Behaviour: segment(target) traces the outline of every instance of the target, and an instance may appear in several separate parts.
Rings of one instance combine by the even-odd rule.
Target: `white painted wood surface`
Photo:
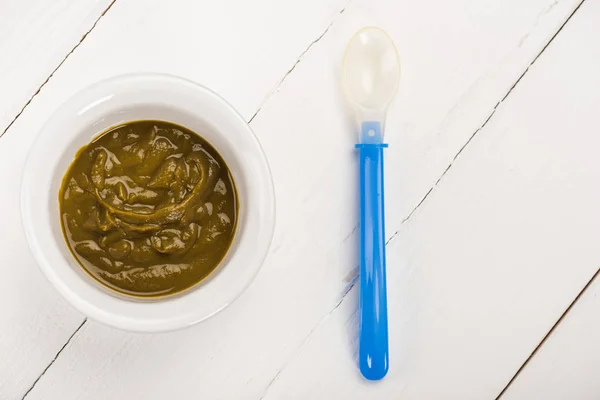
[[[569,56],[580,41],[565,39],[566,44],[553,44],[530,66],[580,3],[576,0],[415,2],[390,0],[232,1],[213,2],[117,0],[0,139],[0,179],[4,184],[0,205],[7,212],[0,230],[0,265],[5,266],[0,292],[0,399],[152,399],[175,398],[243,399],[335,399],[339,398],[488,399],[498,395],[597,269],[593,244],[600,216],[594,208],[600,193],[590,182],[599,170],[594,155],[593,119],[577,114],[578,106],[593,113],[593,97],[562,97],[549,92],[543,79],[553,79],[564,91],[570,88],[566,76],[577,74],[576,63],[543,68]],[[203,83],[226,97],[251,123],[266,151],[275,177],[278,204],[276,236],[270,255],[256,281],[236,303],[207,322],[182,332],[157,335],[139,335],[113,330],[89,321],[66,305],[42,277],[29,254],[20,225],[18,192],[21,167],[36,132],[60,102],[83,86],[114,74],[137,71],[169,72]],[[354,360],[356,329],[356,206],[355,201],[356,167],[351,123],[344,106],[338,79],[342,50],[354,30],[369,24],[381,25],[395,38],[404,64],[400,95],[389,112],[386,170],[389,289],[392,363],[388,378],[370,385],[359,377]],[[586,10],[583,5],[564,31]],[[0,113],[11,113],[9,106],[0,103]],[[26,92],[27,85],[20,85],[15,95]]]
[[[77,46],[105,10],[109,8],[112,0],[3,0],[0,5],[0,136],[51,74],[60,64],[71,50]]]

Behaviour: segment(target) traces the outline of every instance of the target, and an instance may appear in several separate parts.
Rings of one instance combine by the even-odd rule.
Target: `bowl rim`
[[[26,238],[35,260],[47,279],[72,306],[90,318],[110,326],[130,331],[145,332],[160,332],[176,330],[201,322],[214,315],[232,303],[243,293],[256,277],[266,258],[273,239],[275,227],[275,192],[272,174],[264,150],[252,129],[235,108],[222,97],[207,87],[187,79],[170,74],[158,73],[129,73],[102,80],[83,88],[67,99],[55,110],[39,131],[27,155],[21,185],[21,212]],[[92,277],[76,279],[72,260],[65,258],[52,230],[53,225],[42,217],[52,212],[50,205],[43,202],[58,194],[52,192],[49,181],[39,185],[39,177],[46,177],[54,172],[43,171],[37,158],[42,157],[48,141],[63,127],[79,118],[73,111],[78,110],[80,115],[95,107],[94,102],[107,97],[107,92],[152,90],[159,87],[163,90],[172,90],[174,95],[204,104],[206,109],[196,110],[198,118],[227,120],[227,126],[231,126],[244,141],[243,151],[232,146],[231,151],[241,153],[250,159],[240,161],[242,166],[252,162],[253,172],[258,172],[259,189],[249,191],[247,201],[256,206],[248,212],[251,216],[249,231],[240,232],[239,221],[236,230],[239,241],[234,252],[234,259],[225,261],[225,265],[219,265],[216,269],[222,269],[214,279],[221,287],[229,280],[231,286],[224,287],[227,293],[211,303],[211,299],[198,294],[210,290],[216,293],[217,288],[204,289],[214,283],[203,281],[178,295],[157,298],[153,301],[138,301],[134,298],[120,295],[116,291],[99,289],[97,283],[91,283]],[[249,265],[237,276],[232,275],[230,262],[239,269],[240,260],[235,258],[239,247],[245,249],[249,235],[257,236],[255,242],[259,244],[251,258]],[[231,133],[216,130],[213,134],[220,136]],[[83,133],[70,133],[73,140]],[[86,271],[75,261],[80,271],[87,275]],[[208,116],[212,109],[217,116]],[[53,155],[57,160],[65,155]],[[98,130],[95,134],[102,132],[104,128]],[[197,304],[202,298],[205,302]],[[45,193],[39,186],[46,188]]]

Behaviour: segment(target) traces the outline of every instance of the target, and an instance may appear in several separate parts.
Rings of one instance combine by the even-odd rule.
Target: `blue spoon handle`
[[[368,380],[378,380],[383,378],[387,373],[389,365],[386,284],[385,232],[384,221],[384,176],[383,151],[387,144],[379,143],[368,143],[356,144],[360,154],[360,312],[359,364],[362,375]],[[377,136],[381,139],[381,134],[377,128]]]

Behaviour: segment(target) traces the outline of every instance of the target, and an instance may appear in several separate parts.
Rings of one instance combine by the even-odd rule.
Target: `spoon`
[[[355,112],[359,135],[357,146],[360,156],[360,317],[359,364],[362,375],[369,380],[380,380],[386,375],[389,367],[387,310],[384,199],[384,173],[383,150],[388,146],[383,141],[384,126],[387,108],[394,97],[399,83],[400,73],[400,63],[396,48],[391,38],[381,29],[374,27],[367,27],[358,31],[349,42],[345,54],[343,66],[343,81],[346,95]]]

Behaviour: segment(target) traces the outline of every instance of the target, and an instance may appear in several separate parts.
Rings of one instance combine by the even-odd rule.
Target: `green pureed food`
[[[235,186],[229,170],[221,157],[213,147],[198,135],[178,125],[161,121],[135,121],[110,129],[79,150],[63,179],[59,195],[62,228],[70,250],[81,265],[91,276],[112,289],[125,294],[144,297],[170,295],[195,285],[215,269],[225,256],[233,240],[237,223],[238,201]]]

